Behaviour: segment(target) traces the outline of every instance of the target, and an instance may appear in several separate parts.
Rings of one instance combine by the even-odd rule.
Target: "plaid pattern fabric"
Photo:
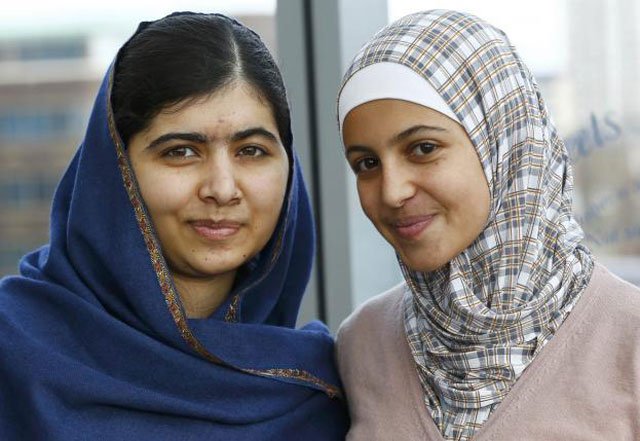
[[[593,261],[589,251],[582,243],[583,233],[572,214],[572,177],[566,149],[551,121],[535,81],[504,33],[476,17],[452,11],[437,10],[409,15],[381,30],[358,53],[344,77],[343,84],[359,69],[378,62],[396,62],[406,65],[422,75],[441,95],[460,120],[476,149],[489,185],[491,197],[491,210],[486,228],[470,246],[443,268],[430,273],[414,272],[400,262],[408,287],[405,304],[405,330],[423,387],[427,408],[446,440],[467,440],[480,428],[543,346],[551,339],[586,287],[593,269]]]

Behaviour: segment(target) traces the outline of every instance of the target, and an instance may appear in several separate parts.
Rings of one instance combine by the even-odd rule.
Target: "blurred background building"
[[[87,34],[49,37],[4,39],[0,41],[0,199],[2,203],[0,213],[0,273],[6,274],[15,272],[18,259],[24,252],[47,242],[50,203],[57,181],[81,138],[100,75],[92,62],[92,40]]]
[[[86,4],[72,1],[44,2],[25,1],[13,4],[0,18],[0,276],[16,272],[19,257],[48,241],[49,211],[53,192],[65,168],[81,140],[97,88],[112,57],[140,21],[160,17],[174,10],[216,11],[233,15],[259,33],[280,61],[292,104],[295,140],[306,173],[319,229],[319,253],[303,312],[303,320],[319,316],[334,328],[359,303],[401,280],[393,252],[361,214],[352,177],[342,157],[335,125],[335,95],[342,71],[363,42],[386,22],[419,9],[452,8],[474,13],[505,30],[533,72],[573,159],[576,179],[575,208],[598,258],[628,280],[640,284],[640,25],[640,2],[636,0],[541,0],[529,8],[500,0],[433,0],[422,2],[399,0],[238,0],[234,3],[196,0],[155,3],[150,1],[93,10]]]

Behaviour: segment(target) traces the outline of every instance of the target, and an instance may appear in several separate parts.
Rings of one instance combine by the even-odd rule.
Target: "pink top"
[[[617,278],[601,266],[596,265],[590,284],[555,336],[542,350],[525,371],[504,400],[474,437],[476,441],[526,440],[531,441],[640,440],[640,289]],[[365,303],[346,319],[338,332],[337,359],[346,392],[352,420],[352,427],[347,437],[349,441],[399,440],[442,441],[442,436],[429,415],[404,331],[402,299],[406,285],[401,284]]]

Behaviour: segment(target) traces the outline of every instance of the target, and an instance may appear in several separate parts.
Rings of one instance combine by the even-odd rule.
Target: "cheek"
[[[262,214],[262,218],[260,224],[264,224],[271,227],[275,225],[281,211],[285,195],[288,175],[286,168],[284,172],[277,170],[271,171],[267,173],[257,173],[251,176],[245,189],[245,196],[250,201],[256,214]]]
[[[471,173],[467,172],[466,176],[460,179],[457,186],[451,186],[451,202],[460,214],[461,221],[465,223],[470,234],[476,236],[480,234],[485,226],[488,218],[490,207],[490,198],[488,185],[481,169],[478,169]]]
[[[141,194],[154,222],[157,223],[157,216],[174,210],[185,205],[192,194],[190,180],[181,173],[159,173],[156,169],[153,173],[143,169],[136,175],[140,189]]]
[[[363,211],[368,218],[373,222],[376,216],[377,209],[378,205],[377,205],[375,197],[376,191],[370,186],[365,183],[358,181],[357,184],[357,188],[360,204]]]
[[[490,211],[490,195],[488,185],[483,178],[483,184],[477,187],[478,194],[476,200],[476,210],[481,221],[481,226],[483,229],[488,220],[489,215]]]
[[[470,202],[474,210],[474,216],[477,220],[477,224],[479,224],[482,229],[486,224],[490,210],[490,195],[488,183],[484,174],[482,167],[476,158],[475,166],[467,181],[469,189],[469,194],[471,195]]]

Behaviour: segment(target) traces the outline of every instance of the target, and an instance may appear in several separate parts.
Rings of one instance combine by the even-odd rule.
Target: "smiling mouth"
[[[429,227],[436,215],[415,216],[399,220],[393,223],[392,226],[397,235],[406,240],[415,239],[428,227]]]
[[[233,221],[229,221],[225,220],[217,222],[209,220],[199,220],[190,222],[190,224],[197,234],[202,237],[209,240],[224,240],[236,234],[241,227],[241,223]]]

